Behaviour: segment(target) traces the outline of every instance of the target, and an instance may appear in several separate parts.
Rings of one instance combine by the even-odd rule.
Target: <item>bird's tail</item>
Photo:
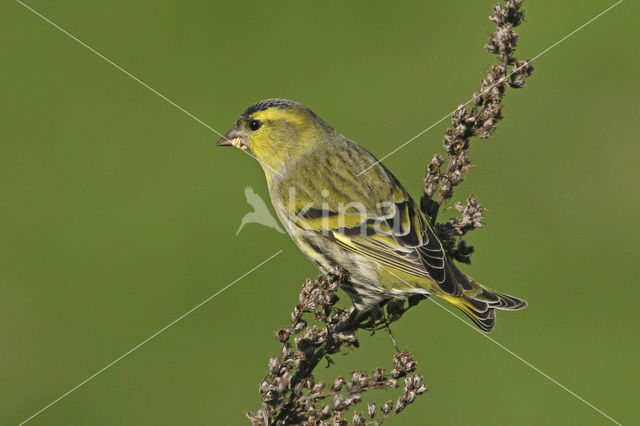
[[[448,296],[444,298],[453,304],[472,320],[477,327],[484,332],[490,332],[493,328],[495,324],[495,309],[504,310],[519,310],[524,308],[528,305],[525,300],[512,296],[507,295],[473,282],[474,290],[469,292],[459,297]]]

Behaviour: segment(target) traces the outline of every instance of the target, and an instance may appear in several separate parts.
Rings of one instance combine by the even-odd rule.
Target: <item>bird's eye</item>
[[[249,127],[252,131],[256,131],[257,130],[262,126],[262,122],[258,120],[251,120],[249,123]]]

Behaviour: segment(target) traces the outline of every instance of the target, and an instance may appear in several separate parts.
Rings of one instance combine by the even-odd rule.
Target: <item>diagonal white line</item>
[[[55,404],[97,376],[130,354],[178,322],[227,289],[280,254],[284,250],[280,250],[236,279],[220,290],[193,307],[177,318],[160,329],[102,368],[60,396],[20,423],[18,426],[23,425]]]
[[[430,300],[460,321],[491,341],[498,346],[546,378],[550,381],[558,386],[602,415],[617,425],[622,426],[620,423],[574,392],[536,367],[532,364],[516,354],[506,347],[488,335],[479,330],[436,301],[431,297],[428,298]],[[384,269],[398,279],[416,290],[422,290],[417,288],[398,276],[378,262],[376,261],[380,267]]]
[[[231,142],[231,141],[222,134],[188,111],[152,87],[135,76],[125,69],[118,65],[108,58],[70,33],[53,22],[49,19],[20,0],[15,1],[42,19],[84,47],[114,67],[141,85],[167,102],[214,133]],[[252,154],[246,151],[241,149],[242,152],[252,157],[262,165],[268,168],[275,173],[280,175],[280,173],[262,162]]]
[[[393,150],[360,172],[357,176],[359,176],[378,164],[404,147],[433,128],[452,115],[460,106],[459,106],[422,131]],[[625,0],[620,0],[615,3],[591,19],[544,50],[532,58],[529,62],[530,63],[534,61],[588,25],[624,1]],[[520,70],[521,67],[515,69],[507,76],[500,80],[508,78],[515,73]],[[498,83],[495,83],[480,93],[482,94],[492,89]],[[472,102],[474,98],[473,97],[461,105],[465,106]]]
[[[538,368],[497,341],[493,338],[479,330],[470,324],[450,310],[432,298],[428,299],[446,311],[460,321],[507,352],[520,361],[538,373],[570,394],[608,419],[612,422],[620,426],[622,426],[620,423],[592,404],[553,378]]]
[[[599,18],[624,1],[625,0],[620,0],[615,3],[579,27],[556,42],[541,52],[530,60],[532,61],[538,58],[546,53],[579,31],[594,21]]]
[[[23,425],[103,372],[160,334],[227,289],[281,253],[280,250],[229,284],[147,338],[111,362],[19,424]],[[41,14],[21,1],[15,0],[20,4],[42,19],[128,76],[211,131],[222,137],[223,135],[185,109],[106,57]],[[621,425],[617,421],[551,377],[489,336],[479,331],[439,303],[431,298],[429,299],[462,322],[476,331],[546,378],[560,387],[616,424]],[[543,51],[529,61],[532,62],[558,45],[624,1],[620,0]],[[360,173],[361,174],[396,152],[434,127],[455,112],[457,108],[404,143]],[[381,265],[379,265],[397,278],[415,289],[415,287],[405,281]],[[247,154],[276,173],[278,172],[262,162],[249,153],[243,150]],[[509,76],[519,70],[515,69]],[[474,100],[471,98],[465,105]]]

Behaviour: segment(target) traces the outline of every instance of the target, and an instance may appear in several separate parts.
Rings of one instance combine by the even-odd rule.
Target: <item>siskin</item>
[[[491,331],[495,323],[495,310],[519,310],[527,305],[524,300],[503,294],[479,284],[459,270],[447,256],[423,213],[394,176],[365,149],[336,131],[302,104],[284,99],[267,99],[249,107],[238,119],[234,127],[216,144],[220,146],[234,146],[245,150],[256,158],[264,169],[273,206],[281,222],[297,245],[322,272],[326,273],[338,265],[350,273],[350,283],[342,288],[351,298],[357,310],[363,312],[386,299],[407,297],[413,294],[436,295],[455,305],[484,332]]]

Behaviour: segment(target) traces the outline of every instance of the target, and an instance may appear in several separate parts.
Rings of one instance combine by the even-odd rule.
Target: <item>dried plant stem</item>
[[[322,424],[347,424],[344,417],[347,411],[362,400],[362,394],[368,390],[398,387],[398,379],[404,378],[405,385],[401,394],[395,402],[390,401],[382,407],[382,415],[376,419],[378,413],[375,404],[368,407],[369,420],[365,421],[361,413],[353,412],[352,424],[380,424],[383,420],[400,412],[420,395],[427,391],[421,376],[413,374],[417,365],[409,352],[398,352],[393,359],[393,367],[389,373],[380,367],[369,374],[362,371],[353,371],[349,380],[338,376],[331,386],[314,380],[313,371],[324,358],[331,362],[328,356],[339,352],[342,348],[351,349],[359,346],[356,330],[384,328],[391,322],[398,320],[409,307],[402,300],[386,304],[386,313],[381,307],[373,310],[364,317],[356,317],[353,308],[346,311],[335,306],[339,299],[336,293],[339,286],[348,284],[348,276],[345,271],[337,269],[331,274],[306,281],[299,295],[299,300],[291,315],[291,326],[281,328],[276,333],[276,337],[281,344],[280,356],[269,359],[269,376],[259,385],[263,401],[262,407],[255,413],[246,413],[254,425]],[[309,325],[307,320],[310,315],[317,325]],[[295,349],[290,342],[293,337]]]
[[[490,36],[485,48],[497,56],[498,62],[489,69],[486,78],[482,80],[480,90],[473,95],[473,105],[469,111],[465,105],[460,105],[452,116],[452,127],[445,131],[443,145],[446,155],[446,159],[439,154],[435,155],[427,166],[424,181],[424,194],[421,201],[421,208],[431,219],[437,233],[451,258],[464,263],[469,263],[473,247],[468,246],[463,239],[455,240],[468,232],[482,226],[482,207],[475,196],[469,195],[465,204],[456,203],[455,208],[462,214],[460,219],[454,218],[443,224],[436,223],[438,213],[443,202],[453,196],[453,188],[461,183],[473,166],[468,157],[470,142],[473,136],[483,140],[489,138],[502,118],[503,98],[507,87],[524,88],[526,79],[534,71],[529,59],[517,60],[513,55],[519,37],[513,29],[524,21],[524,12],[520,10],[523,0],[509,0],[503,5],[495,4],[489,19],[495,23],[497,29]],[[437,193],[437,199],[432,199]]]
[[[415,374],[416,364],[410,352],[398,352],[394,357],[391,372],[379,368],[368,374],[359,370],[352,372],[348,380],[339,376],[330,384],[315,381],[313,372],[323,359],[332,364],[330,356],[344,349],[351,350],[360,346],[356,332],[361,329],[368,330],[387,329],[397,350],[397,345],[388,325],[400,319],[407,310],[422,300],[425,296],[413,296],[405,300],[387,300],[367,313],[356,313],[354,309],[344,310],[336,308],[338,287],[349,285],[349,276],[343,269],[337,269],[330,274],[306,281],[299,295],[298,302],[291,315],[291,325],[279,329],[275,335],[281,346],[280,355],[269,360],[269,374],[260,384],[262,407],[256,412],[246,413],[253,425],[281,425],[298,424],[321,425],[347,425],[346,412],[362,401],[363,393],[370,390],[397,388],[399,379],[404,379],[404,388],[396,401],[388,400],[379,410],[375,402],[367,405],[367,419],[358,411],[353,412],[351,420],[353,425],[380,424],[386,419],[401,412],[427,390],[420,375]],[[453,188],[461,183],[472,167],[468,154],[471,137],[485,139],[490,137],[502,115],[502,100],[507,87],[521,88],[533,70],[528,60],[518,61],[513,55],[518,37],[513,28],[524,21],[524,13],[520,10],[523,0],[507,0],[504,5],[496,4],[490,18],[496,25],[496,31],[490,35],[485,49],[497,56],[498,62],[490,68],[479,92],[474,93],[471,110],[462,104],[452,115],[452,127],[446,130],[443,144],[447,159],[437,153],[427,166],[421,208],[430,219],[449,257],[460,262],[469,263],[473,248],[459,237],[482,226],[482,207],[473,195],[468,196],[465,203],[455,203],[454,207],[460,214],[460,218],[452,218],[443,224],[436,221],[441,204],[453,196]]]

